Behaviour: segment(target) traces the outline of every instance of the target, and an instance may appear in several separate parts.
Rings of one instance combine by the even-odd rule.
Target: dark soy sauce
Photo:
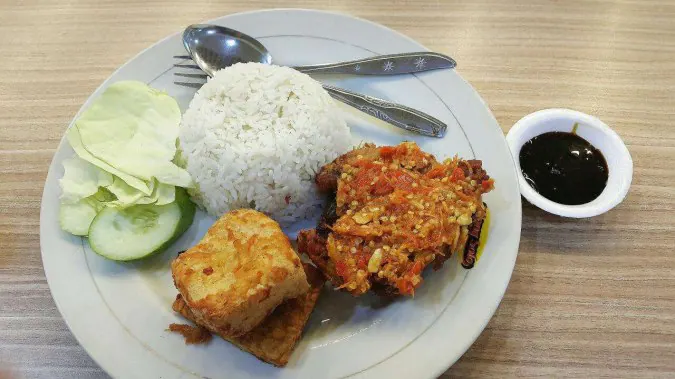
[[[525,143],[521,149],[519,159],[522,172],[529,185],[540,194],[550,200],[564,205],[577,205],[587,203],[597,198],[607,185],[608,173],[607,163],[601,152],[584,139],[573,133],[561,132],[549,132],[537,136]]]

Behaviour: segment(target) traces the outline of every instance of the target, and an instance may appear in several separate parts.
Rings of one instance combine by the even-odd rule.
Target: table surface
[[[511,1],[491,0],[449,1],[395,0],[287,1],[253,0],[242,2],[212,1],[0,1],[0,253],[0,371],[13,371],[13,377],[77,378],[103,378],[107,375],[94,363],[70,333],[54,305],[43,271],[39,243],[39,210],[43,185],[52,155],[72,117],[94,89],[120,65],[157,40],[182,29],[185,25],[240,11],[278,7],[309,7],[349,13],[386,25],[415,39],[430,49],[449,54],[459,61],[458,72],[469,81],[489,104],[505,133],[521,116],[542,108],[563,107],[575,109],[600,117],[624,138],[635,162],[633,184],[625,202],[607,214],[586,220],[569,220],[550,215],[525,204],[520,252],[511,282],[498,311],[473,346],[444,376],[489,377],[521,376],[630,377],[675,377],[675,170],[675,2],[666,0]]]

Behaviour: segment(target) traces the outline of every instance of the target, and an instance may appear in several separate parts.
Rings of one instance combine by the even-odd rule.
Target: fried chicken
[[[299,251],[306,254],[336,287],[346,290],[356,296],[363,294],[370,290],[386,295],[413,295],[415,290],[422,282],[422,270],[431,263],[437,270],[454,253],[467,253],[463,265],[468,268],[473,265],[482,223],[486,215],[486,209],[481,196],[493,188],[493,182],[482,168],[481,161],[453,158],[440,163],[430,154],[423,152],[414,142],[405,142],[397,146],[378,147],[368,144],[345,154],[323,167],[316,177],[317,188],[321,191],[335,194],[335,200],[330,202],[317,228],[303,231],[298,236]]]

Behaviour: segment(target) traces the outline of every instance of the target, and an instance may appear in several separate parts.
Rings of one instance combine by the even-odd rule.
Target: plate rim
[[[516,241],[515,253],[513,254],[505,283],[501,284],[498,299],[493,302],[488,315],[476,330],[475,334],[462,349],[462,353],[450,359],[441,360],[436,369],[432,369],[434,377],[440,375],[457,361],[469,348],[483,331],[499,306],[510,281],[516,262],[522,229],[522,211],[520,195],[518,196],[516,205],[518,232],[514,237]],[[43,240],[45,224],[43,220],[45,209],[44,201],[47,195],[49,174],[48,174],[43,191],[40,214],[40,247],[44,270],[52,297],[62,318],[75,338],[88,354],[103,370],[112,375],[115,370],[111,370],[109,365],[105,363],[96,356],[90,352],[91,347],[85,347],[79,334],[75,333],[71,324],[73,320],[65,317],[60,303],[55,295],[52,283],[50,279],[45,261],[45,244]],[[272,8],[274,9],[254,10],[229,14],[212,19],[206,22],[214,22],[232,16],[245,16],[251,14],[282,12],[312,13],[319,16],[330,15],[354,19],[394,34],[427,50],[428,49],[410,37],[384,25],[343,12],[336,12],[311,9],[289,8]],[[114,77],[125,67],[148,51],[181,33],[180,31],[168,35],[144,49],[129,59],[110,74],[90,95],[70,121],[69,128],[82,112],[90,101],[93,95],[100,91]],[[458,78],[466,84],[472,91],[472,95],[484,105],[487,114],[498,128],[499,125],[487,104],[473,87],[461,75],[457,74]],[[383,361],[363,371],[354,373],[355,377],[364,375],[373,367],[379,366],[390,360],[395,360],[400,351]],[[55,153],[50,162],[50,171],[58,154],[65,142],[65,133],[60,141]],[[509,155],[514,177],[516,177],[516,166],[513,158]],[[502,143],[508,148],[505,136],[502,135]],[[408,345],[401,350],[408,349]],[[432,327],[421,335],[434,328]]]

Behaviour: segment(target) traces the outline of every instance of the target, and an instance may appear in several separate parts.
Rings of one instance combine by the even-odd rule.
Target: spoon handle
[[[402,105],[366,95],[356,93],[340,88],[325,84],[323,84],[323,88],[334,98],[359,110],[402,129],[433,137],[443,137],[448,126],[441,121],[423,112]]]
[[[374,57],[351,61],[336,63],[301,66],[292,67],[300,72],[311,73],[348,74],[359,75],[395,75],[421,72],[439,69],[451,69],[456,66],[456,62],[451,58],[445,55],[431,52],[416,52],[412,53],[405,53],[385,55],[379,55]]]

